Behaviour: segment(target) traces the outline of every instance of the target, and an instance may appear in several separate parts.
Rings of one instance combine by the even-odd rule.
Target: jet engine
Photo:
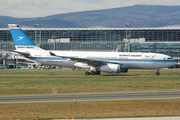
[[[104,65],[99,68],[102,72],[113,73],[124,73],[128,72],[128,67],[126,65],[114,64],[106,64],[108,65]]]

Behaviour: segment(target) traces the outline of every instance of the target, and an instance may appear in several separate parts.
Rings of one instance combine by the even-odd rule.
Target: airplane
[[[12,51],[21,55],[22,55],[27,58],[47,65],[51,65],[63,67],[73,67],[89,69],[91,70],[85,72],[85,75],[100,75],[102,71],[103,72],[112,73],[124,73],[128,72],[129,69],[158,69],[155,75],[159,75],[159,69],[163,68],[167,68],[177,64],[177,61],[175,60],[171,57],[167,55],[156,53],[152,53],[130,52],[97,52],[93,51],[89,52],[85,51],[48,51],[41,48],[36,45],[22,30],[17,24],[8,24],[15,46],[16,50]]]

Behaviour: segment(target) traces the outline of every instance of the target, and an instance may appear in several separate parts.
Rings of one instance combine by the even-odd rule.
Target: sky
[[[0,15],[3,16],[8,16],[22,18],[28,18],[43,17],[51,15],[66,13],[76,12],[83,11],[96,10],[105,9],[122,7],[131,6],[139,4],[144,5],[173,5],[180,6],[180,0],[0,0]]]

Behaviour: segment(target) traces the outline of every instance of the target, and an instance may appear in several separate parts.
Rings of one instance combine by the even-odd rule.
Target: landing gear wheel
[[[90,75],[90,72],[87,71],[85,74],[86,75]]]
[[[158,72],[156,72],[157,77],[160,73]]]
[[[159,70],[159,68],[156,73],[157,76],[160,75]]]
[[[87,71],[86,70],[85,75],[100,75],[101,73],[101,71],[97,70],[99,71],[95,70],[97,71],[92,70],[91,71]]]
[[[91,71],[91,75],[95,75],[95,72],[93,71]]]
[[[100,75],[100,71],[96,71],[96,74],[99,75]]]

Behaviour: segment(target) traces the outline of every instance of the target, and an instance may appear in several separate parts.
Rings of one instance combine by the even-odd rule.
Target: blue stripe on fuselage
[[[153,59],[155,60],[151,59],[104,59],[100,58],[102,59],[94,58],[88,58],[88,60],[92,60],[103,61],[130,61],[145,62],[178,62],[175,60],[157,60]],[[52,59],[57,60],[66,60],[69,58],[65,58],[53,57],[27,57],[30,59],[35,59],[33,60],[40,59],[46,59],[51,60],[49,59],[54,60]],[[86,57],[85,59],[87,59]]]

